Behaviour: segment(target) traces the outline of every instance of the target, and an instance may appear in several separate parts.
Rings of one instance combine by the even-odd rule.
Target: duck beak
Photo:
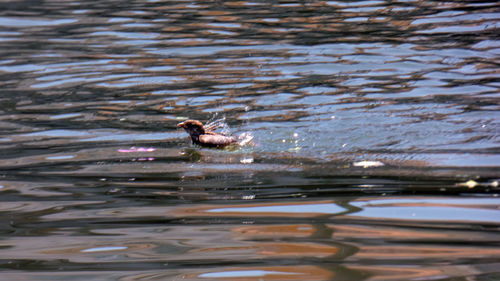
[[[185,124],[186,123],[182,122],[176,125],[178,126],[176,127],[185,128]]]

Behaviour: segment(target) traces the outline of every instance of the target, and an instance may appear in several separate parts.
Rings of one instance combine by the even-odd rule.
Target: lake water
[[[0,280],[496,280],[500,279],[500,67],[500,15],[498,1],[226,1],[0,1]],[[189,118],[206,122],[223,118],[226,133],[253,135],[253,143],[234,149],[218,150],[197,148],[176,124]]]

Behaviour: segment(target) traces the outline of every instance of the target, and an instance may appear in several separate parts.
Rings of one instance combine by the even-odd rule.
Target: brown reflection
[[[459,266],[442,266],[436,267],[432,266],[428,267],[419,267],[411,266],[413,267],[403,266],[360,266],[354,265],[349,267],[350,269],[365,272],[371,276],[365,280],[369,281],[401,280],[424,280],[435,279],[437,275],[443,279],[447,277],[461,277],[479,273],[479,271],[468,265]]]
[[[301,218],[314,217],[331,214],[332,213],[326,213],[314,211],[313,207],[319,204],[331,204],[333,208],[337,204],[332,201],[310,201],[306,202],[296,202],[274,203],[241,204],[223,205],[209,205],[175,209],[171,214],[178,217],[191,217],[195,216],[208,217],[275,217],[299,217]],[[259,211],[259,207],[265,209],[266,207],[277,208],[276,211]],[[294,207],[306,207],[305,212],[295,212]],[[307,207],[311,207],[311,211],[307,213]],[[337,206],[340,213],[343,208]],[[256,208],[253,211],[252,208]]]
[[[246,226],[234,228],[231,230],[236,233],[238,238],[250,238],[254,239],[257,238],[280,237],[308,237],[316,232],[316,228],[311,225],[305,224],[295,224],[291,225],[275,225],[253,226]]]
[[[192,252],[205,253],[211,253],[217,255],[245,254],[254,253],[256,259],[258,257],[264,258],[275,257],[307,257],[324,258],[335,254],[338,252],[338,248],[336,247],[311,243],[255,243],[248,246],[234,246],[205,248],[203,249],[195,250]]]
[[[446,260],[460,258],[479,258],[483,257],[494,258],[492,257],[500,258],[500,249],[475,247],[446,247],[437,245],[435,246],[430,245],[426,246],[421,245],[411,246],[398,246],[384,245],[382,246],[363,246],[359,247],[359,251],[351,258],[354,259],[403,259],[442,259]]]
[[[368,226],[350,225],[327,225],[334,230],[333,236],[336,238],[346,238],[350,239],[354,238],[363,239],[370,238],[379,239],[410,240],[421,239],[448,239],[452,237],[456,238],[458,232],[455,232],[451,235],[448,233],[441,231],[412,230],[401,228],[388,228]]]

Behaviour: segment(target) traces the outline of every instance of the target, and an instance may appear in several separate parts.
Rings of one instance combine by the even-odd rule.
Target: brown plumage
[[[178,124],[177,127],[184,128],[186,132],[190,135],[192,142],[197,145],[205,147],[212,147],[221,148],[234,143],[237,143],[237,139],[232,136],[228,136],[210,131],[212,127],[205,128],[201,122],[196,120],[187,120]]]

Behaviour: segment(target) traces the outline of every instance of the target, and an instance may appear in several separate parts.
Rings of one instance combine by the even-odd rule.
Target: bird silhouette
[[[222,148],[231,144],[237,143],[238,139],[233,136],[228,136],[218,133],[212,132],[218,125],[214,125],[205,127],[200,121],[196,120],[187,120],[183,122],[176,125],[179,127],[184,128],[185,130],[190,136],[193,143],[194,144],[204,147]]]

